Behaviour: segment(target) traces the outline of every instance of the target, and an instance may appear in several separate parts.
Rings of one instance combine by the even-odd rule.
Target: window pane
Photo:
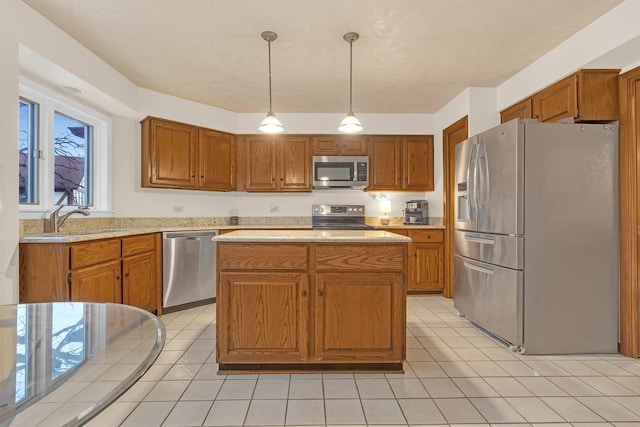
[[[92,205],[92,136],[93,130],[92,126],[55,111],[54,124],[54,204],[79,205],[79,206]]]
[[[29,101],[24,99],[19,99],[19,131],[18,135],[19,157],[19,200],[21,204],[34,204],[38,203],[38,190],[37,185],[38,167],[38,137],[37,133],[38,115],[38,104]]]

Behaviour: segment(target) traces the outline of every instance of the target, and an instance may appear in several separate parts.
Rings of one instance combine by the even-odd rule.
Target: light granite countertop
[[[306,218],[286,218],[280,223],[267,223],[257,220],[253,223],[243,219],[239,225],[230,225],[222,223],[216,219],[212,221],[196,220],[180,224],[172,220],[154,219],[148,220],[142,219],[138,220],[126,219],[98,219],[94,221],[90,221],[83,219],[71,219],[69,230],[56,233],[42,233],[42,223],[31,220],[32,226],[20,237],[20,243],[69,243],[93,240],[123,237],[149,233],[197,230],[303,230],[311,231],[311,225]],[[374,230],[408,230],[431,229],[445,229],[440,222],[434,225],[404,225],[401,218],[394,220],[388,225],[382,225],[373,217],[366,223],[372,226]]]
[[[239,230],[233,232],[222,234],[213,239],[219,242],[359,242],[382,242],[405,243],[412,242],[410,238],[387,231],[371,230]]]

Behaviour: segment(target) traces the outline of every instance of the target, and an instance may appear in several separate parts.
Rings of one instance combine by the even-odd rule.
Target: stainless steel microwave
[[[347,188],[362,189],[369,186],[369,160],[368,156],[313,156],[313,187],[317,189],[336,188]]]

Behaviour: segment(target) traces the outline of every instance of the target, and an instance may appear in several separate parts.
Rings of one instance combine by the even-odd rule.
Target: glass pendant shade
[[[259,131],[265,133],[269,134],[273,134],[282,133],[284,129],[281,123],[277,118],[273,112],[274,111],[269,111],[266,117],[261,123],[259,127]]]
[[[353,134],[360,133],[363,129],[363,128],[359,120],[355,116],[353,112],[349,112],[347,116],[343,119],[338,128],[338,132],[349,134]]]

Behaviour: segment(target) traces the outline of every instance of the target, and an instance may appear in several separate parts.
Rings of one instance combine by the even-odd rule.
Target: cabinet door
[[[221,191],[234,191],[236,188],[236,147],[234,135],[207,129],[200,129],[198,141],[199,172],[198,187],[202,189]]]
[[[413,191],[434,191],[434,172],[433,149],[433,136],[428,136],[408,136],[402,137],[403,173],[403,181],[402,185],[403,189]]]
[[[313,136],[313,155],[320,156],[335,156],[340,154],[340,135],[323,135],[321,136]]]
[[[389,362],[402,361],[404,354],[405,330],[405,317],[403,273],[369,273],[341,272],[339,273],[317,273],[316,278],[315,346],[317,359],[324,362],[383,361]]]
[[[577,113],[577,75],[572,75],[564,79],[535,94],[532,98],[533,117],[538,119],[541,122],[555,122],[564,118],[576,117]]]
[[[248,191],[277,191],[276,172],[276,162],[275,137],[259,135],[252,135],[245,138],[246,159],[245,174],[245,189]]]
[[[159,288],[156,284],[155,271],[155,255],[152,251],[143,254],[122,259],[123,287],[123,303],[137,307],[151,312],[157,309]]]
[[[410,255],[409,266],[411,273],[411,277],[409,281],[408,290],[417,290],[442,291],[444,287],[444,244],[411,243],[409,251]]]
[[[402,164],[401,153],[401,136],[371,136],[369,139],[369,146],[370,166],[369,179],[370,183],[369,190],[400,190],[402,174],[401,171]]]
[[[340,154],[345,155],[367,155],[368,153],[367,143],[366,136],[362,135],[341,135]]]
[[[121,265],[119,260],[71,271],[71,301],[86,302],[99,302],[122,303],[121,274]]]
[[[308,275],[304,273],[226,273],[222,272],[220,276],[217,299],[217,329],[218,363],[245,362],[243,363],[270,363],[302,361],[308,359]]]
[[[279,182],[278,189],[281,191],[311,191],[311,147],[309,137],[303,136],[282,136],[279,145]]]
[[[143,178],[142,186],[176,188],[196,188],[196,167],[197,131],[196,127],[180,123],[156,119],[148,119],[150,122],[143,122],[143,164],[148,164],[148,178],[146,186]]]
[[[501,112],[501,123],[506,123],[504,122],[510,121],[516,118],[523,119],[530,119],[533,117],[532,112],[532,98],[528,98],[520,102],[509,107]]]

